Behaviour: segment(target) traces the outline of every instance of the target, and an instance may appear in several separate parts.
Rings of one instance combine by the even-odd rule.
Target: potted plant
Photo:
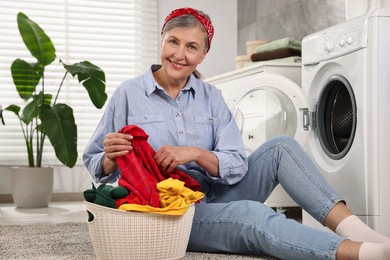
[[[11,74],[19,96],[24,102],[23,108],[17,105],[12,104],[0,110],[0,119],[5,126],[4,112],[9,111],[15,114],[19,120],[27,150],[28,162],[28,169],[37,173],[17,177],[14,171],[19,171],[22,167],[14,167],[11,176],[13,198],[17,207],[39,207],[48,205],[51,197],[53,182],[53,167],[42,167],[44,142],[47,136],[54,149],[57,158],[64,165],[71,168],[75,165],[78,157],[77,148],[77,126],[74,119],[73,110],[69,105],[57,102],[62,87],[65,79],[68,74],[78,78],[79,83],[85,87],[94,106],[101,109],[108,97],[105,91],[105,74],[100,68],[87,61],[83,61],[69,66],[60,60],[58,61],[64,66],[64,76],[60,79],[56,93],[47,93],[45,83],[45,68],[57,59],[55,48],[51,40],[39,25],[20,12],[17,16],[18,29],[25,45],[36,61],[30,63],[18,58],[11,64]],[[38,194],[32,195],[26,190],[31,187],[35,190],[32,192],[44,193],[43,190],[47,190],[49,198],[45,197],[44,202],[38,202]],[[49,170],[49,176],[39,177],[37,174]],[[50,188],[45,188],[43,183],[46,179],[49,183]],[[22,202],[22,198],[30,199],[26,203]],[[38,184],[34,185],[30,182],[38,180]],[[19,191],[21,195],[14,194]],[[22,182],[17,183],[18,179]]]

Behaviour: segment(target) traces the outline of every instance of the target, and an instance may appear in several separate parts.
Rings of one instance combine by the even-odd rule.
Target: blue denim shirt
[[[214,153],[219,161],[219,177],[213,177],[194,162],[178,166],[181,171],[185,172],[194,178],[200,183],[202,191],[211,199],[215,197],[218,192],[212,191],[216,188],[225,186],[234,184],[240,181],[247,172],[247,160],[243,142],[237,126],[232,115],[225,102],[219,89],[191,75],[187,83],[175,100],[170,97],[165,91],[154,79],[152,72],[161,66],[153,65],[141,76],[123,82],[114,92],[107,106],[104,114],[89,142],[83,154],[83,160],[85,164],[95,181],[104,183],[115,182],[120,176],[119,168],[107,177],[102,175],[102,164],[104,155],[103,142],[106,134],[116,132],[126,125],[134,124],[139,126],[149,135],[148,142],[156,152],[162,145],[183,146],[196,146]]]

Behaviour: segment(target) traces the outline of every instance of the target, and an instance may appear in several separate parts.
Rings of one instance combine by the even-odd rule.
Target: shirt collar
[[[149,96],[155,91],[158,89],[163,91],[163,89],[155,80],[153,76],[153,72],[161,68],[161,65],[153,65],[149,67],[149,69],[145,72],[144,77],[144,83],[146,95]],[[200,86],[199,81],[193,74],[191,74],[187,83],[184,87],[182,91],[184,90],[184,91],[188,90],[192,92],[194,97]]]

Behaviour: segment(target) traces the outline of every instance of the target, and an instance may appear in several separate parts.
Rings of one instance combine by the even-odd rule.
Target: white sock
[[[361,246],[359,251],[359,255],[358,259],[361,260],[386,260],[390,259],[390,243],[378,243],[364,242]]]
[[[378,233],[373,230],[362,221],[355,215],[352,215],[347,217],[339,223],[336,229],[336,233],[339,235],[349,239],[353,241],[365,242],[382,243],[390,243],[390,238],[384,236]]]

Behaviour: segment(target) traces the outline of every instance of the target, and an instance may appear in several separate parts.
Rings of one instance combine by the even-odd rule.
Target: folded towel
[[[301,50],[292,48],[281,48],[275,50],[264,52],[255,53],[251,55],[251,60],[255,62],[258,61],[264,61],[283,58],[294,56],[301,56]]]
[[[265,52],[274,50],[282,48],[289,48],[301,50],[301,42],[300,42],[289,37],[288,37],[273,41],[272,42],[257,46],[255,50],[256,53],[261,52]]]
[[[277,59],[273,60],[275,61],[282,62],[300,63],[302,62],[302,57],[298,56],[292,56],[290,57],[283,58]]]
[[[243,67],[252,66],[252,65],[264,62],[272,62],[289,63],[300,63],[302,62],[302,58],[299,56],[293,56],[284,58],[273,59],[269,61],[254,61],[256,62],[251,61],[247,63],[244,64]]]

